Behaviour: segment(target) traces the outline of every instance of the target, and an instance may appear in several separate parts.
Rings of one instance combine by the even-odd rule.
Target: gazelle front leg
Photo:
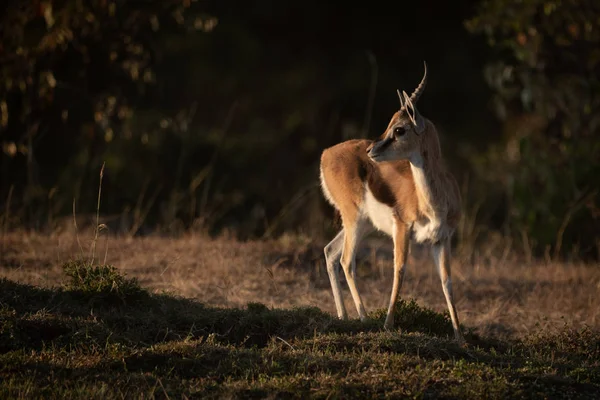
[[[393,285],[384,328],[388,330],[392,330],[394,323],[394,314],[397,301],[402,284],[404,276],[408,250],[408,240],[409,238],[407,226],[401,221],[395,221],[394,224],[393,240],[394,244],[394,270]]]
[[[437,268],[438,273],[441,279],[443,292],[445,296],[453,326],[455,338],[460,344],[464,343],[464,338],[460,329],[459,321],[454,303],[451,278],[451,273],[450,238],[439,242],[432,246],[432,255]]]

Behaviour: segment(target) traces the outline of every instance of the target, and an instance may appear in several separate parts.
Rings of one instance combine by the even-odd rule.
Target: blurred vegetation
[[[470,155],[481,183],[481,190],[487,191],[490,204],[502,202],[502,226],[508,236],[514,238],[533,254],[556,258],[563,251],[569,255],[587,254],[597,257],[600,250],[599,230],[600,226],[600,95],[600,3],[593,1],[536,1],[493,0],[480,3],[478,14],[466,23],[469,32],[483,35],[494,52],[484,70],[487,83],[494,89],[493,103],[495,112],[503,125],[503,137],[499,143],[493,143],[486,152]]]
[[[3,149],[2,172],[3,192],[19,213],[13,216],[19,222],[39,227],[52,222],[51,218],[68,210],[74,198],[81,204],[93,204],[94,187],[99,165],[106,159],[114,183],[105,199],[109,210],[120,204],[126,205],[134,193],[127,188],[142,193],[141,183],[151,176],[161,177],[155,169],[157,149],[171,139],[168,131],[179,137],[187,132],[186,121],[167,107],[155,110],[156,98],[161,95],[156,84],[157,68],[168,44],[163,42],[197,32],[206,33],[213,29],[218,20],[196,10],[189,1],[173,1],[135,2],[98,0],[89,2],[71,1],[13,1],[4,4],[2,30],[0,99]],[[154,133],[172,116],[176,119],[158,135]],[[176,163],[169,159],[169,168],[173,170]]]
[[[465,249],[485,243],[500,234],[503,248],[531,255],[598,257],[598,158],[598,22],[600,11],[592,1],[488,1],[441,4],[430,0],[414,4],[398,4],[382,13],[377,4],[339,7],[314,1],[287,4],[266,0],[252,4],[183,0],[156,1],[96,0],[10,1],[0,4],[0,145],[0,201],[3,226],[55,230],[74,212],[84,215],[96,211],[99,167],[106,162],[102,191],[101,213],[115,218],[110,231],[131,234],[154,232],[177,234],[193,229],[211,233],[229,232],[241,238],[274,236],[290,229],[317,238],[330,237],[337,223],[330,206],[324,202],[318,186],[318,159],[323,148],[347,138],[378,136],[397,107],[396,88],[412,90],[422,75],[422,61],[427,60],[431,78],[420,104],[421,112],[437,123],[449,167],[457,175],[465,193],[465,218],[459,238]]]

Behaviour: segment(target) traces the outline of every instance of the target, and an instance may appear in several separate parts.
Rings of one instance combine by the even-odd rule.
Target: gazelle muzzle
[[[378,157],[382,153],[393,143],[394,139],[389,137],[387,137],[382,140],[374,142],[370,145],[367,148],[367,152],[369,157],[373,159]]]

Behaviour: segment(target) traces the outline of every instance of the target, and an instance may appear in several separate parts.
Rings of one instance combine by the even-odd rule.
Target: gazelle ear
[[[416,134],[420,134],[424,131],[425,127],[425,123],[423,118],[420,114],[418,110],[408,95],[403,90],[404,101],[406,112],[412,123],[415,128]]]
[[[402,94],[401,93],[399,90],[400,89],[397,89],[397,93],[399,98],[400,104],[400,110],[404,109],[405,107],[405,105]]]

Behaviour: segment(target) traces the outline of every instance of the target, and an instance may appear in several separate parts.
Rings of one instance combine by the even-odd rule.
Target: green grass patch
[[[72,290],[77,290],[95,293],[112,292],[126,294],[132,291],[136,293],[143,291],[136,280],[127,278],[117,270],[114,266],[108,265],[92,265],[85,261],[69,261],[63,265],[63,270],[68,280],[66,287]]]
[[[452,329],[448,316],[420,307],[413,301],[400,301],[396,317],[398,331],[383,331],[384,310],[376,310],[365,323],[357,320],[342,321],[316,308],[270,309],[263,304],[251,303],[243,308],[216,308],[188,299],[145,291],[136,280],[125,277],[115,267],[73,262],[65,265],[65,284],[61,287],[47,289],[21,284],[5,279],[0,279],[0,398],[40,397],[99,398],[143,397],[182,398],[369,398],[377,397],[444,398],[592,398],[600,392],[600,334],[589,329],[576,331],[566,328],[557,334],[540,333],[519,341],[497,341],[467,332],[468,347],[459,346],[452,340]]]

